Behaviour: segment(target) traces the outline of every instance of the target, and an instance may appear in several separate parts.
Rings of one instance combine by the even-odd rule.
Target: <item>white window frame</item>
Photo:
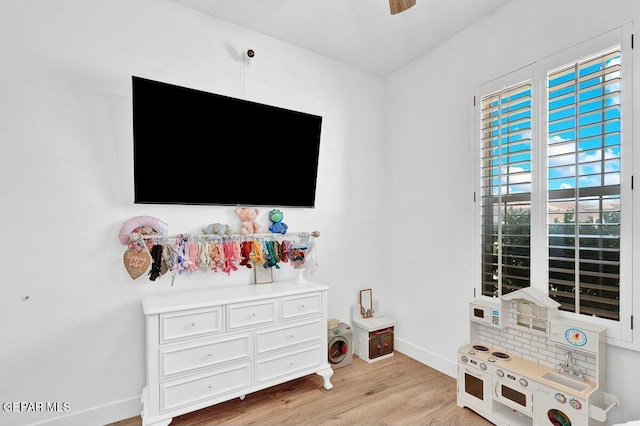
[[[530,274],[531,286],[548,295],[548,237],[547,214],[547,138],[546,85],[547,71],[602,51],[620,43],[622,63],[621,77],[623,90],[621,102],[622,108],[621,148],[623,153],[621,160],[621,218],[620,320],[616,321],[559,311],[560,317],[607,327],[607,341],[612,345],[640,350],[640,342],[633,343],[632,317],[633,291],[633,204],[631,181],[633,173],[633,152],[632,71],[633,55],[631,46],[632,24],[627,24],[535,62],[522,68],[476,87],[475,91],[473,150],[476,169],[474,185],[475,197],[475,213],[474,281],[473,286],[474,296],[482,298],[481,269],[481,185],[480,168],[481,164],[479,139],[480,131],[480,101],[484,96],[530,79],[532,94],[532,117],[531,154],[536,164],[532,166],[531,217],[531,269]]]
[[[474,140],[476,141],[474,150],[475,156],[475,163],[480,169],[482,160],[479,147],[479,137],[482,131],[480,121],[481,100],[487,95],[528,82],[531,84],[531,151],[532,165],[537,159],[537,153],[536,148],[538,136],[537,135],[538,131],[536,126],[539,107],[537,107],[538,100],[537,96],[538,88],[533,76],[533,65],[529,65],[509,74],[485,84],[479,87],[476,92],[476,112],[474,116],[476,129]],[[476,215],[478,232],[477,233],[479,239],[476,245],[477,255],[474,259],[478,260],[481,259],[482,254],[480,249],[482,245],[482,191],[481,187],[482,177],[478,176],[477,186],[475,191],[476,197],[477,212]],[[533,239],[533,232],[530,236],[530,283],[535,279],[536,274],[533,262],[533,250],[536,245]],[[536,183],[533,179],[531,183],[531,204],[533,207],[536,187]],[[482,267],[481,262],[476,262],[478,268],[475,277],[481,277],[482,271]],[[532,207],[530,219],[533,225],[537,212]],[[475,293],[482,296],[482,282],[477,282],[478,287]],[[532,173],[532,178],[535,179],[535,173]]]

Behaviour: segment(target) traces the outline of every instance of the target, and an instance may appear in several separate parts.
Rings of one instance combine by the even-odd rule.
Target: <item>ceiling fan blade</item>
[[[416,0],[389,0],[390,10],[392,15],[402,12],[408,9],[416,4]]]

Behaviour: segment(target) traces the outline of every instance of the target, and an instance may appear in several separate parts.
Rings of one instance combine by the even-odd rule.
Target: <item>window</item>
[[[522,302],[516,304],[516,325],[528,331],[536,331],[544,333],[547,333],[548,308],[528,303]]]
[[[482,295],[496,297],[530,285],[530,219],[531,197],[531,85],[527,82],[487,95],[481,99],[481,144],[482,266]]]
[[[480,249],[480,295],[498,297],[528,286],[536,287],[558,302],[564,315],[594,322],[608,327],[607,335],[622,342],[631,342],[631,258],[631,119],[625,119],[624,107],[631,104],[631,62],[630,44],[622,41],[631,39],[630,26],[625,26],[592,39],[478,87],[476,93],[477,150],[481,176],[477,185]]]
[[[561,304],[559,309],[619,321],[620,250],[621,224],[620,198],[621,154],[620,123],[621,119],[620,84],[620,49],[616,48],[548,72],[547,83],[547,130],[548,248],[549,296]]]

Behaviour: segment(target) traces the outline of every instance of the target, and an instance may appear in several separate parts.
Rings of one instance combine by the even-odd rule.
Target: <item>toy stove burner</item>
[[[474,345],[472,346],[475,351],[482,352],[488,352],[489,350],[489,348],[485,346],[481,345]]]
[[[492,352],[491,351],[491,355],[496,358],[503,360],[509,360],[510,358],[511,357],[507,354],[502,352],[496,351]]]
[[[476,355],[476,352],[485,353],[489,352],[489,348],[483,345],[477,344],[475,344],[469,349],[467,353],[470,355]]]

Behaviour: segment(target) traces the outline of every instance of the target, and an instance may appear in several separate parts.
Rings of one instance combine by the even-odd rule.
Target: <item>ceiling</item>
[[[380,76],[386,76],[428,51],[460,31],[506,4],[511,0],[418,0],[415,6],[399,14],[391,15],[388,0],[170,0],[176,3],[198,10],[224,20],[323,55]],[[256,51],[256,61],[260,53]]]

